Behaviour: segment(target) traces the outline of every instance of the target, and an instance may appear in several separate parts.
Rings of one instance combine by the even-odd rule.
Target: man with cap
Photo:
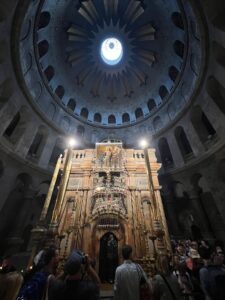
[[[56,280],[51,283],[49,287],[49,300],[82,300],[95,300],[99,299],[99,292],[100,280],[97,274],[91,265],[88,256],[79,251],[73,251],[68,259],[65,264],[64,269],[65,277],[64,275],[65,280]],[[89,279],[87,279],[86,274],[87,274]]]

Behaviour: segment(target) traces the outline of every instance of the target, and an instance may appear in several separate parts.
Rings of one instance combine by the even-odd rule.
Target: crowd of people
[[[124,245],[122,251],[123,263],[117,267],[115,274],[114,287],[114,300],[121,300],[205,300],[225,300],[225,277],[224,254],[223,244],[217,242],[214,246],[210,245],[205,241],[172,241],[173,255],[158,254],[150,274],[146,274],[141,266],[133,260],[131,245]],[[22,276],[14,267],[10,256],[6,256],[1,263],[0,268],[0,300],[76,300],[74,299],[93,300],[100,299],[100,288],[101,282],[95,268],[94,263],[88,256],[78,250],[74,250],[65,262],[62,272],[59,271],[59,254],[56,246],[51,246],[46,249],[41,251],[36,256],[32,268]]]

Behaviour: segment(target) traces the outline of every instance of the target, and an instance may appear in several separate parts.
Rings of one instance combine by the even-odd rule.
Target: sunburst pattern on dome
[[[146,70],[151,67],[155,60],[155,54],[151,49],[151,44],[155,37],[155,30],[150,22],[137,26],[133,26],[143,15],[145,8],[142,1],[130,1],[128,6],[124,8],[122,12],[118,0],[106,0],[102,1],[103,9],[99,9],[94,1],[90,0],[84,0],[77,9],[84,22],[75,21],[67,30],[69,44],[67,48],[67,60],[74,69],[76,80],[76,84],[81,87],[89,88],[92,96],[97,97],[102,96],[102,91],[106,92],[106,97],[112,102],[116,99],[119,91],[126,97],[131,97],[134,93],[133,86],[138,86],[146,85],[148,78],[148,74]],[[123,46],[123,54],[120,61],[114,65],[108,65],[101,59],[101,46],[103,41],[110,36],[119,40]],[[91,24],[92,30],[89,30]]]

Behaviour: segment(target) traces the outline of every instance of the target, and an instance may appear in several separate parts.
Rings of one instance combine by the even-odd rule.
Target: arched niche
[[[48,11],[44,11],[42,12],[41,12],[38,22],[38,30],[43,28],[47,27],[50,21],[50,19],[51,17],[49,12]]]
[[[209,95],[214,101],[221,111],[225,114],[225,89],[222,85],[214,76],[210,76],[207,80],[206,88],[207,92]]]
[[[47,140],[48,132],[47,128],[45,126],[41,125],[41,127],[40,125],[36,134],[28,151],[27,156],[33,159],[39,159],[41,155]]]
[[[38,48],[39,59],[40,58],[42,58],[46,53],[47,55],[47,53],[49,49],[49,44],[47,40],[43,40],[39,42],[37,46]]]
[[[48,82],[50,82],[53,77],[54,77],[55,73],[53,66],[49,65],[44,71],[44,73],[46,77]]]
[[[8,102],[13,93],[13,86],[12,79],[10,78],[8,78],[4,80],[0,85],[0,109]]]
[[[163,166],[165,169],[172,168],[174,164],[173,158],[171,153],[169,145],[166,138],[164,136],[162,139],[161,137],[158,143],[158,146]]]
[[[138,119],[144,116],[142,108],[140,108],[140,107],[135,110],[135,115],[136,119]]]
[[[102,117],[100,113],[95,113],[94,116],[94,122],[101,123],[102,121]]]
[[[196,131],[202,143],[208,142],[210,140],[215,136],[216,132],[214,128],[205,114],[202,110],[200,106],[197,106],[193,107],[190,115],[190,119],[192,123],[192,124]]]
[[[87,108],[82,108],[80,114],[80,116],[86,119],[88,118],[89,112]]]
[[[60,155],[60,154],[64,155],[64,151],[66,148],[65,142],[63,138],[58,138],[56,141],[53,149],[52,152],[49,162],[49,164],[54,166],[56,163]]]
[[[67,104],[67,106],[70,110],[74,112],[74,111],[76,107],[76,101],[72,98],[70,98]]]
[[[130,115],[128,113],[124,113],[122,116],[122,123],[126,123],[130,122]]]
[[[26,106],[22,106],[20,109],[14,116],[10,123],[6,129],[3,134],[5,138],[7,138],[12,144],[16,144],[22,137],[25,132],[25,131],[30,120],[30,114],[28,109]]]
[[[108,120],[108,124],[116,124],[116,120],[115,116],[111,114],[110,116],[109,114]]]
[[[188,159],[193,155],[193,151],[189,141],[184,130],[181,126],[178,126],[175,130],[175,137],[179,148],[182,155],[184,159],[184,160]]]

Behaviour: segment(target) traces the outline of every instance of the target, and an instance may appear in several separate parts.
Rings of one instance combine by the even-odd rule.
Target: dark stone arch
[[[48,133],[46,128],[42,125],[40,127],[39,125],[38,131],[35,136],[30,147],[28,151],[27,156],[33,158],[33,159],[37,159],[40,158],[41,155],[45,145]]]
[[[108,120],[108,124],[116,124],[116,118],[112,113],[110,116],[109,114]]]
[[[5,131],[3,135],[8,138],[10,138],[15,130],[20,121],[21,117],[20,112],[17,112],[8,126]]]
[[[216,133],[216,132],[212,125],[205,114],[202,110],[200,106],[196,106],[192,108],[192,110],[190,116],[191,121],[202,143],[204,143],[210,140]]]
[[[183,42],[179,40],[176,40],[173,45],[175,53],[181,58],[185,57],[184,56],[184,53],[185,47]]]
[[[147,104],[148,106],[149,112],[150,112],[156,109],[156,103],[154,99],[149,99]]]
[[[42,12],[41,12],[38,23],[38,30],[42,28],[43,28],[47,27],[50,21],[51,16],[49,12],[48,11],[44,11]]]
[[[80,116],[86,119],[88,118],[89,112],[87,108],[82,108],[81,111]]]
[[[221,84],[214,76],[210,76],[207,80],[206,88],[207,92],[209,95],[214,101],[221,111],[225,114],[225,89]]]
[[[180,126],[175,129],[175,137],[182,155],[184,159],[184,160],[188,159],[191,154],[191,156],[193,155],[193,151],[187,137],[185,132],[183,128]]]
[[[159,94],[162,100],[164,100],[167,96],[169,93],[168,88],[167,90],[166,86],[162,85],[163,86],[160,86],[159,90]]]
[[[65,93],[65,90],[63,86],[62,85],[58,85],[55,91],[55,94],[61,99],[62,99]]]
[[[9,99],[12,96],[13,92],[13,86],[12,79],[10,78],[8,78],[4,80],[0,85],[0,110]]]
[[[47,40],[42,40],[42,41],[38,43],[38,51],[40,59],[42,57],[48,52],[49,48],[49,44]]]
[[[62,138],[58,138],[55,143],[55,145],[52,151],[52,152],[49,162],[50,165],[55,165],[57,161],[59,156],[60,156],[60,154],[64,155],[64,151],[66,147],[65,142]]]
[[[101,123],[102,122],[102,118],[100,113],[95,113],[94,118],[94,122]]]
[[[44,73],[48,81],[48,82],[54,77],[55,73],[53,66],[51,66],[49,65],[44,71]]]
[[[173,167],[174,163],[172,155],[170,150],[169,145],[166,138],[164,137],[159,140],[158,145],[159,150],[163,166],[166,169]]]
[[[169,69],[168,74],[170,78],[173,82],[175,82],[179,74],[179,73],[178,69],[174,66],[171,66]]]
[[[130,117],[128,113],[124,113],[122,116],[122,123],[126,123],[130,122]]]
[[[219,65],[220,64],[224,69],[225,67],[225,48],[221,45],[215,41],[212,44],[213,47],[212,47],[215,58]]]
[[[140,108],[140,107],[135,110],[135,115],[136,119],[138,119],[144,116],[142,108]]]
[[[70,110],[74,111],[76,107],[76,101],[74,99],[70,98],[68,102],[67,106]]]
[[[173,12],[171,16],[172,22],[173,20],[174,25],[182,30],[184,30],[184,24],[182,16],[180,12]]]

